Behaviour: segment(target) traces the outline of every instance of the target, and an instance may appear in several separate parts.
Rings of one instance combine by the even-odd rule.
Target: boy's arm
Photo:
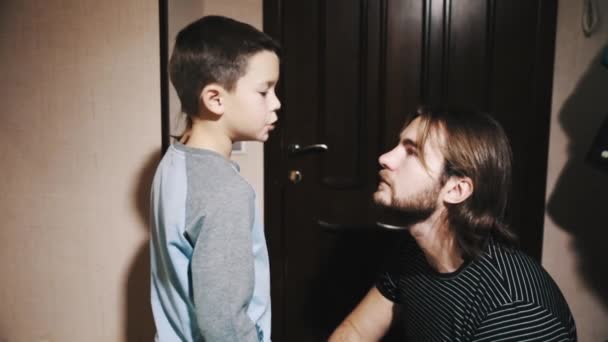
[[[385,335],[389,328],[393,318],[393,302],[383,296],[376,287],[373,287],[353,311],[340,325],[329,338],[329,342],[359,342],[378,341]]]
[[[217,207],[206,214],[200,223],[203,227],[198,235],[191,260],[192,290],[198,324],[205,341],[258,341],[255,325],[247,314],[248,305],[253,293],[254,279],[254,266],[252,250],[251,228],[254,217],[253,196],[236,190],[228,186],[224,193],[218,195]]]

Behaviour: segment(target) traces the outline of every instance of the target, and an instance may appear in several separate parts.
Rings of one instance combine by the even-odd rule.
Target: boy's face
[[[268,51],[261,51],[249,58],[247,72],[238,80],[234,89],[226,95],[224,106],[228,133],[233,141],[250,140],[263,142],[267,140],[270,132],[274,127],[277,117],[276,111],[280,108],[281,104],[275,93],[275,87],[279,77],[279,59],[275,53]]]

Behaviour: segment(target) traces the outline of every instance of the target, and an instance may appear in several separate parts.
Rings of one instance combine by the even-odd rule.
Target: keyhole
[[[289,178],[292,183],[296,184],[300,183],[302,179],[302,175],[300,171],[298,170],[291,170],[289,173]]]

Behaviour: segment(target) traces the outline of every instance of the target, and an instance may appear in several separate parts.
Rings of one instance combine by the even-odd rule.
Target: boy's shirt
[[[255,202],[255,191],[241,176],[237,164],[212,151],[192,148],[176,143],[170,147],[157,168],[151,191],[151,299],[158,341],[270,341],[270,300],[269,261],[262,223]]]

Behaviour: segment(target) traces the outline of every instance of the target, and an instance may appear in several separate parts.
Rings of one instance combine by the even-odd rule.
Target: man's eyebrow
[[[419,147],[418,144],[414,141],[408,138],[404,138],[403,140],[402,138],[402,144],[408,146],[410,146],[416,149],[420,148]]]

